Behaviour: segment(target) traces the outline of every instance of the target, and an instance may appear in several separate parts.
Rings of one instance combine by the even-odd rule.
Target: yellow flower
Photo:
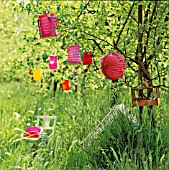
[[[97,132],[95,135],[96,140],[97,139],[99,139],[100,138]]]

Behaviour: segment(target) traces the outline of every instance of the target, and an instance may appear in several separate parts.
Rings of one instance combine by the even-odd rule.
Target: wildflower
[[[127,153],[125,151],[124,156],[127,156]]]
[[[34,114],[34,111],[28,111],[33,114]]]
[[[48,111],[50,111],[55,110],[53,108],[49,108]]]
[[[27,123],[27,126],[30,126],[30,123]]]
[[[99,139],[100,138],[98,133],[96,133],[95,136],[96,139]]]
[[[32,74],[34,72],[31,70],[29,70],[29,74]]]
[[[16,120],[18,120],[20,117],[20,115],[16,112],[12,113],[16,116]]]

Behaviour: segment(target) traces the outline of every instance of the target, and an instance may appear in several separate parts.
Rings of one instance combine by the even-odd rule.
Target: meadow
[[[0,170],[117,170],[169,170],[169,95],[168,91],[169,83],[169,57],[168,29],[169,13],[167,9],[168,1],[121,1],[90,1],[26,0],[0,0],[0,31],[1,35],[0,44],[0,147]],[[153,85],[159,86],[161,103],[150,111],[150,107],[144,107],[142,124],[139,118],[139,107],[132,107],[132,103],[130,91],[130,87],[149,87]],[[32,142],[28,140],[22,139],[25,130],[30,126],[34,126],[39,115],[57,116],[57,121],[53,137],[45,138]],[[119,63],[121,54],[125,59],[126,66],[118,69],[113,60],[107,60],[107,64],[112,63],[112,73],[116,78],[107,79],[110,71],[105,78],[101,65],[104,55],[118,53]],[[69,63],[69,46],[79,45],[77,60],[83,60],[86,53],[91,53],[92,64],[88,65]],[[52,84],[61,82],[68,79],[73,85],[77,85],[77,93],[74,89],[64,93],[60,85],[56,90],[56,95],[53,94]],[[59,67],[55,70],[51,70],[49,59],[52,55],[57,57]],[[36,70],[42,70],[42,77],[43,86],[32,78]],[[101,132],[98,128],[98,124],[111,112],[111,120],[105,124]],[[128,110],[119,110],[116,106],[122,103]],[[88,134],[92,134],[92,139],[85,140]],[[46,28],[48,28],[48,36],[43,36]],[[62,34],[54,36],[56,30]],[[152,125],[152,114],[156,120]],[[46,18],[44,22],[40,19],[43,15]],[[120,77],[116,77],[119,72],[123,72]],[[57,17],[54,20],[48,15]],[[111,80],[118,81],[113,84]]]
[[[41,89],[39,83],[14,82],[4,83],[0,83],[0,169],[5,170],[25,169],[34,170],[84,170],[104,169],[119,170],[135,170],[139,169],[152,170],[169,170],[169,133],[168,96],[167,92],[161,90],[161,105],[153,107],[152,113],[155,116],[156,124],[154,128],[151,124],[151,119],[147,114],[147,108],[144,109],[143,124],[140,125],[138,112],[138,107],[132,107],[131,102],[130,89],[121,87],[118,91],[118,97],[116,103],[120,104],[122,103],[131,111],[125,114],[114,108],[115,115],[109,124],[105,127],[103,131],[93,138],[86,146],[82,142],[85,138],[97,125],[113,107],[111,107],[111,101],[112,95],[109,87],[97,90],[85,89],[76,93],[72,92],[64,92],[60,89],[57,89],[55,98],[50,90]],[[48,140],[41,140],[34,143],[24,140],[19,140],[24,130],[31,125],[35,125],[36,115],[45,115],[57,115],[57,121],[54,136]]]

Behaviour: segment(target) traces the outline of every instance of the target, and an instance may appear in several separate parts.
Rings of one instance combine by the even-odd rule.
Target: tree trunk
[[[140,30],[140,29],[142,22],[142,5],[138,5],[138,39],[137,54],[138,56],[137,57],[140,63],[141,61],[142,63],[142,36],[143,36]],[[138,65],[138,84],[139,86],[142,81],[143,76],[142,71],[140,67],[140,65]],[[142,120],[143,106],[139,106],[139,112],[140,122],[142,125]],[[143,93],[142,92],[144,91],[139,91],[139,95],[138,93],[139,97],[143,98],[141,97],[143,97]]]
[[[54,79],[54,84],[53,88],[54,98],[56,94],[56,92],[58,81],[55,81]]]

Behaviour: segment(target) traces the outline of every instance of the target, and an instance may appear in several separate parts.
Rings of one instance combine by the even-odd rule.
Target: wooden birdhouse
[[[82,58],[83,64],[84,65],[91,65],[92,63],[92,53],[91,50],[89,55],[87,52],[84,52],[84,57]]]
[[[160,101],[160,96],[159,87],[153,86],[155,87],[151,87],[137,88],[132,88],[131,90],[132,100],[132,104],[133,108],[135,106],[150,106],[159,105]]]
[[[56,56],[50,56],[49,61],[49,67],[52,71],[53,70],[58,68],[58,57]]]
[[[81,63],[81,58],[80,49],[79,45],[73,45],[75,46],[70,46],[67,48],[68,54],[68,63]]]
[[[40,36],[44,38],[52,36],[56,36],[60,34],[59,27],[60,29],[60,25],[59,25],[57,17],[54,16],[54,14],[44,14],[39,16],[38,24],[40,35]]]
[[[68,80],[63,80],[62,85],[62,91],[65,91],[70,90],[70,81]]]

